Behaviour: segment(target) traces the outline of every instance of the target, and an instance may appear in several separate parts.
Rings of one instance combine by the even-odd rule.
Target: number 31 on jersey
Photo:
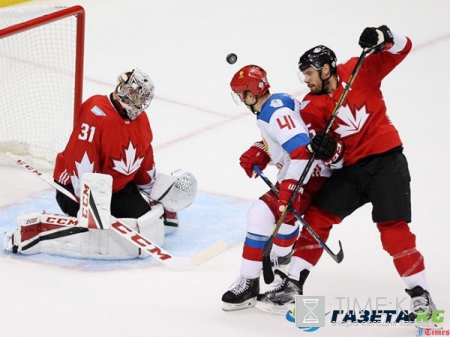
[[[88,124],[84,123],[81,126],[81,132],[78,136],[78,139],[83,140],[87,140],[88,142],[92,142],[95,132],[95,127],[93,126],[89,126]]]

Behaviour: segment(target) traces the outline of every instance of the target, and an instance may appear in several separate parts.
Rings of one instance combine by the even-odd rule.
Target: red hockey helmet
[[[238,95],[241,100],[245,99],[244,94],[246,91],[250,91],[254,96],[260,96],[266,93],[270,87],[270,84],[268,83],[266,71],[260,67],[255,65],[247,65],[238,71],[233,77],[231,81],[230,85],[234,93]]]

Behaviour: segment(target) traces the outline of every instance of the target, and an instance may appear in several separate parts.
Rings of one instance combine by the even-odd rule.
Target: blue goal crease
[[[235,198],[219,196],[205,193],[198,193],[195,202],[188,208],[179,212],[180,226],[177,231],[166,236],[164,248],[177,256],[185,256],[195,253],[219,240],[225,241],[229,246],[241,242],[245,237],[247,212],[252,202],[237,200]],[[25,256],[3,251],[3,243],[1,239],[1,254],[5,254],[15,258],[28,260],[41,263],[84,270],[110,270],[130,268],[144,268],[159,263],[151,258],[139,258],[131,260],[104,260],[80,259],[39,254]],[[62,214],[55,200],[53,191],[47,191],[32,199],[28,199],[10,206],[0,209],[0,233],[7,231],[13,231],[17,226],[16,220],[19,215],[38,212]]]

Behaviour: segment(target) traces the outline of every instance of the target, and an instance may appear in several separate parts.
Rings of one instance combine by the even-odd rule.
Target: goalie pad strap
[[[52,233],[41,235],[36,237],[35,239],[24,245],[23,245],[21,250],[23,251],[31,248],[37,244],[42,241],[55,239],[64,237],[85,232],[86,232],[90,229],[86,228],[78,227],[75,227],[71,228],[67,228],[56,231]]]

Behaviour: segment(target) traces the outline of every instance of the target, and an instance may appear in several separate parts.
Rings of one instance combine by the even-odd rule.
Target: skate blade
[[[227,311],[233,311],[246,309],[255,307],[257,300],[256,302],[256,298],[252,298],[242,303],[234,304],[230,303],[222,302],[222,310]]]
[[[285,315],[288,311],[293,309],[295,305],[292,303],[288,303],[283,305],[279,305],[275,304],[272,302],[262,301],[258,301],[255,307],[257,310],[268,313],[272,314],[281,315]]]
[[[414,326],[420,331],[423,331],[424,333],[427,331],[436,331],[443,330],[444,328],[443,324],[441,324],[430,322],[415,322]]]

